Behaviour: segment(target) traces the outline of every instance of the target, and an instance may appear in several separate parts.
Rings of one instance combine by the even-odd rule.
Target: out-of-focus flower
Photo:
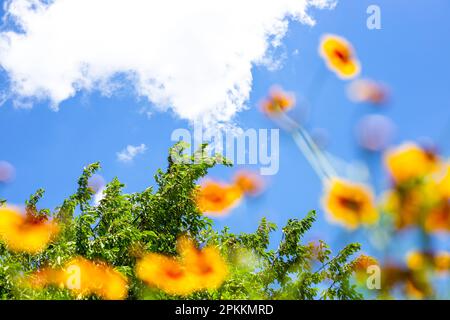
[[[377,265],[378,267],[378,261],[374,258],[373,257],[362,254],[354,261],[354,270],[357,272],[361,272],[366,273],[368,268],[371,266]]]
[[[192,241],[183,237],[178,241],[178,251],[181,258],[169,257],[160,254],[150,253],[138,262],[136,268],[137,276],[150,286],[154,286],[169,294],[174,295],[186,296],[199,290],[218,288],[224,281],[228,273],[227,265],[216,248],[208,247],[201,249],[197,249]]]
[[[11,182],[14,178],[15,173],[15,169],[13,165],[8,162],[4,161],[0,161],[0,183],[7,183]]]
[[[395,288],[401,288],[407,297],[415,299],[423,299],[430,296],[432,293],[433,289],[428,278],[423,270],[412,270],[393,264],[387,264],[382,267],[382,279],[381,288],[385,293]]]
[[[406,258],[406,262],[408,269],[406,275],[404,291],[407,296],[414,299],[424,299],[429,297],[433,292],[433,287],[431,283],[430,271],[435,272],[439,274],[444,273],[447,271],[450,264],[450,257],[447,252],[437,253],[430,251],[411,251]]]
[[[383,209],[393,215],[397,229],[401,229],[417,226],[425,229],[428,233],[444,231],[450,231],[450,204],[449,199],[442,197],[439,191],[439,185],[430,176],[426,176],[420,183],[416,183],[400,185],[396,185],[394,189],[387,191],[383,200]]]
[[[388,262],[381,267],[382,272],[382,276],[381,278],[382,282],[381,284],[381,288],[384,292],[388,292],[394,287],[398,284],[405,281],[408,276],[409,272],[400,266],[391,262]]]
[[[350,229],[354,229],[358,227],[362,224],[369,225],[376,223],[378,221],[379,215],[374,205],[374,197],[372,191],[367,187],[363,185],[349,182],[341,179],[333,178],[326,186],[325,194],[322,200],[324,208],[330,219]]]
[[[215,289],[221,286],[228,274],[228,268],[218,249],[212,246],[204,248],[200,250],[196,248],[193,242],[187,238],[181,238],[179,242],[179,251],[188,272],[195,275],[198,289]]]
[[[429,284],[425,283],[418,283],[413,280],[415,279],[407,279],[405,283],[404,291],[407,296],[413,299],[420,300],[425,299],[427,296],[431,291]]]
[[[357,282],[362,283],[363,283],[367,280],[368,276],[369,267],[374,266],[379,266],[378,262],[375,258],[362,254],[364,255],[361,255],[355,260],[353,264],[353,268]]]
[[[40,289],[46,286],[53,285],[73,291],[78,296],[82,297],[94,294],[104,299],[111,300],[121,300],[126,298],[128,290],[126,278],[119,272],[115,270],[110,266],[104,263],[99,262],[95,263],[81,257],[77,257],[66,263],[63,269],[45,268],[40,270],[32,275],[29,282],[32,287],[36,289]]]
[[[399,184],[423,177],[437,170],[440,164],[440,159],[434,152],[426,150],[413,143],[406,143],[394,149],[389,151],[385,154],[384,161],[387,169],[390,175],[393,179],[395,183]]]
[[[17,252],[24,252],[32,254],[36,254],[44,250],[59,230],[58,226],[54,221],[50,221],[45,217],[37,217],[30,213],[23,215],[17,210],[9,207],[0,208],[0,240],[6,244],[9,250]]]
[[[418,251],[412,251],[407,254],[406,261],[408,268],[415,271],[422,270],[426,267],[427,262],[429,258],[425,253]]]
[[[257,196],[263,191],[264,187],[264,183],[260,175],[254,172],[246,171],[240,171],[235,174],[233,181],[234,185],[238,187],[244,194],[252,196]]]
[[[423,271],[426,267],[430,267],[440,273],[444,273],[450,270],[450,253],[445,251],[433,253],[428,253],[417,251],[412,251],[407,255],[406,262],[409,269],[415,271]]]
[[[322,39],[320,44],[319,53],[324,59],[329,69],[336,73],[341,79],[350,79],[356,77],[360,71],[360,64],[354,52],[352,45],[344,38],[334,35],[325,35]]]
[[[357,125],[356,130],[357,139],[360,146],[363,148],[374,152],[381,151],[387,147],[391,140],[395,130],[395,126],[392,121],[388,118],[384,116],[380,115],[369,115],[362,118]]]
[[[279,114],[287,111],[293,108],[295,104],[295,98],[294,94],[286,92],[282,89],[278,87],[273,87],[270,91],[269,95],[266,99],[261,102],[261,110],[267,115],[271,116]]]
[[[390,190],[385,194],[383,202],[384,210],[394,216],[395,224],[398,229],[403,229],[418,224],[421,213],[423,209],[425,198],[424,194],[422,193],[420,189],[414,188],[400,193],[398,190]]]
[[[439,191],[442,197],[447,198],[445,199],[450,199],[450,163],[448,163],[445,167],[443,176],[438,179],[438,185]]]
[[[450,200],[445,199],[440,201],[437,205],[430,210],[426,217],[425,222],[425,230],[431,233],[434,232],[450,232]]]
[[[203,183],[197,191],[196,196],[196,202],[199,209],[203,213],[219,215],[225,214],[231,209],[238,204],[243,194],[240,188],[234,185],[230,185],[210,180]]]
[[[445,273],[450,271],[450,252],[448,252],[442,251],[444,252],[438,252],[434,257],[434,262],[436,270],[441,273]]]
[[[136,275],[148,285],[156,287],[169,294],[174,295],[186,296],[196,291],[197,287],[196,284],[196,280],[193,274],[186,271],[185,267],[178,259],[161,255],[160,254],[150,253],[143,257],[136,265]]]
[[[383,85],[371,80],[365,79],[357,79],[350,84],[348,88],[348,95],[351,100],[358,103],[371,103],[376,105],[380,105],[386,103],[388,99],[388,92],[387,87]]]

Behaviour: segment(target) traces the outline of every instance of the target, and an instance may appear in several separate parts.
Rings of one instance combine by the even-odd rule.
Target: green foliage
[[[26,201],[26,208],[35,214],[51,217],[61,224],[61,233],[45,251],[37,255],[19,254],[8,251],[0,242],[0,298],[5,299],[67,299],[74,298],[67,290],[51,288],[38,292],[26,289],[17,284],[18,277],[33,272],[44,266],[59,267],[75,256],[82,256],[88,259],[105,261],[127,276],[130,282],[129,299],[177,299],[155,289],[148,288],[135,277],[134,270],[138,252],[145,251],[176,255],[176,239],[181,235],[187,235],[203,245],[216,245],[229,263],[230,277],[218,290],[198,292],[188,298],[195,299],[357,299],[362,298],[350,283],[352,268],[351,256],[359,249],[359,245],[351,244],[332,258],[328,245],[321,241],[317,243],[302,243],[303,236],[310,229],[316,218],[315,212],[310,212],[303,220],[291,219],[282,230],[283,237],[277,249],[271,249],[270,233],[276,230],[276,225],[263,219],[254,234],[234,234],[227,228],[220,232],[214,230],[212,221],[198,211],[194,199],[198,179],[206,175],[208,170],[217,164],[231,165],[220,156],[210,157],[205,155],[205,146],[192,156],[183,155],[186,145],[179,143],[170,149],[169,165],[165,171],[159,170],[155,176],[157,189],[149,188],[139,193],[123,194],[124,185],[115,177],[106,187],[103,198],[97,206],[92,204],[93,191],[89,187],[88,180],[101,166],[97,163],[87,166],[78,181],[78,189],[52,212],[46,209],[38,210],[38,202],[45,192],[40,189]]]

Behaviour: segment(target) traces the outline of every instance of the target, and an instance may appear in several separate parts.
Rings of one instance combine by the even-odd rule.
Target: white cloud
[[[142,154],[147,150],[147,148],[145,144],[140,144],[142,145],[138,146],[129,145],[124,149],[120,152],[117,153],[117,160],[125,163],[132,162],[137,155]]]
[[[117,75],[124,75],[139,96],[143,96],[163,110],[170,108],[180,117],[191,120],[202,118],[207,121],[228,121],[237,112],[242,109],[251,92],[252,78],[251,68],[254,64],[273,63],[269,56],[272,49],[279,45],[287,30],[288,20],[292,19],[309,24],[315,23],[307,13],[309,7],[333,7],[335,0],[52,0],[8,0],[6,10],[6,20],[15,24],[16,28],[10,28],[0,33],[0,64],[10,77],[12,95],[19,100],[49,99],[55,109],[62,102],[82,90],[99,90],[108,95],[115,89]]]
[[[93,199],[93,204],[95,207],[99,206],[101,201],[105,198],[105,193],[106,187],[102,187],[94,194]]]

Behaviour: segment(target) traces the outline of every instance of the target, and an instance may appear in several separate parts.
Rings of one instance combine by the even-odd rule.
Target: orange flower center
[[[438,162],[438,157],[434,151],[429,149],[427,150],[425,150],[425,154],[427,159],[432,163],[434,163]]]
[[[42,222],[40,222],[36,220],[31,220],[33,221],[26,221],[22,224],[18,225],[17,228],[20,231],[27,232],[33,229],[42,225]]]
[[[350,61],[350,57],[351,58],[349,53],[343,50],[337,49],[336,48],[333,52],[334,55],[340,60],[344,63],[348,63]]]
[[[213,272],[213,268],[209,265],[202,265],[200,268],[200,274],[205,275],[209,274]]]
[[[182,278],[182,277],[184,274],[182,270],[180,269],[168,269],[167,271],[166,269],[166,274],[168,277],[176,280]]]
[[[344,197],[340,197],[339,200],[340,204],[344,207],[349,209],[355,212],[359,212],[361,210],[362,206],[361,202],[354,199]]]
[[[207,199],[212,202],[217,203],[221,203],[223,200],[223,195],[218,193],[212,193],[207,195],[206,194]]]

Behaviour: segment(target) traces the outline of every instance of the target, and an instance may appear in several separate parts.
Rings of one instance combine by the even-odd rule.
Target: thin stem
[[[314,157],[314,156],[309,149],[307,144],[302,136],[299,132],[292,132],[291,134],[293,139],[304,155],[308,162],[322,181],[324,181],[328,178],[326,173],[323,169],[317,162],[317,161]]]
[[[283,113],[279,117],[274,119],[280,126],[291,134],[294,140],[316,173],[322,181],[328,180],[337,175],[335,170],[330,163],[326,156],[313,140],[307,131],[298,123]]]
[[[309,134],[303,127],[299,126],[299,130],[302,134],[305,140],[308,144],[310,148],[317,158],[323,167],[324,170],[329,178],[337,175],[334,169],[330,163],[328,159],[319,147],[318,147]]]

